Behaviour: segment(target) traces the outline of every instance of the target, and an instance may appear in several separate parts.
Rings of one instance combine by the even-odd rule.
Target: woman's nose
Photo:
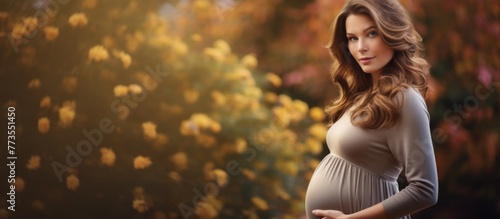
[[[358,52],[363,53],[367,51],[367,46],[365,40],[360,39],[360,41],[359,39],[357,44],[358,50]]]

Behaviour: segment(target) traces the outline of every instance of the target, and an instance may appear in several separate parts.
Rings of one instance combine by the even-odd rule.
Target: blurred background
[[[8,196],[0,195],[0,218],[304,218],[304,196],[311,174],[328,150],[325,145],[326,123],[323,107],[339,95],[329,78],[331,60],[327,50],[321,46],[326,42],[330,25],[345,1],[336,0],[92,0],[2,0],[0,4],[0,103],[2,107],[2,124],[15,120],[15,195],[15,212],[8,210]],[[435,206],[415,214],[412,218],[500,218],[500,95],[500,67],[499,50],[500,30],[500,3],[496,0],[422,0],[418,1],[402,0],[424,40],[427,58],[432,65],[429,95],[426,99],[431,116],[431,126],[440,183],[439,200]],[[8,170],[2,167],[1,194],[9,193]],[[1,162],[7,162],[7,147],[3,145]],[[7,126],[1,125],[2,139],[7,139]],[[15,119],[7,116],[7,112],[15,108]]]

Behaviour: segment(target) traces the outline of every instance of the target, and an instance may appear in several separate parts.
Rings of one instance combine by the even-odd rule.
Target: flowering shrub
[[[303,213],[303,203],[306,185],[318,161],[316,157],[322,150],[327,128],[322,124],[325,116],[321,108],[311,108],[304,102],[276,92],[282,85],[281,78],[276,74],[260,70],[255,54],[235,54],[229,43],[222,39],[205,39],[203,32],[173,31],[168,20],[153,12],[143,13],[133,0],[123,6],[97,1],[94,8],[89,0],[66,5],[65,13],[59,13],[45,26],[37,26],[37,17],[28,17],[13,26],[19,29],[27,27],[15,35],[19,41],[38,28],[43,28],[43,35],[28,38],[28,44],[19,44],[20,54],[7,56],[13,60],[22,60],[7,66],[9,70],[37,73],[2,76],[7,80],[20,80],[18,91],[30,92],[25,96],[8,92],[8,106],[16,106],[19,110],[19,143],[29,146],[19,148],[21,166],[16,185],[21,207],[27,209],[18,215],[59,215],[63,217],[123,217],[124,211],[138,218],[176,218],[183,217],[204,218],[269,217],[296,218]],[[89,202],[105,206],[107,211],[94,213],[78,203]],[[184,6],[194,10],[207,10],[200,0]],[[100,14],[105,8],[111,10],[104,15]],[[123,12],[112,11],[122,7]],[[179,17],[174,22],[181,22],[183,18]],[[27,111],[21,109],[34,106]]]

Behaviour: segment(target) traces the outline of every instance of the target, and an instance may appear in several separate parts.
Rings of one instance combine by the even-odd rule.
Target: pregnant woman
[[[435,204],[437,200],[438,186],[436,167],[429,125],[429,115],[424,98],[428,85],[429,66],[422,54],[421,38],[414,28],[406,11],[397,0],[349,0],[332,25],[330,41],[327,46],[334,60],[332,71],[332,79],[340,88],[340,97],[325,108],[331,119],[331,126],[327,134],[327,142],[330,152],[317,167],[308,186],[306,197],[306,211],[308,219],[319,218],[329,219],[344,218],[410,218],[410,214]],[[402,172],[410,184],[399,192],[396,180]]]

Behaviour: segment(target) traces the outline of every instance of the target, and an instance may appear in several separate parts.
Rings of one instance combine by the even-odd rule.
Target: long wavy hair
[[[333,60],[331,75],[333,82],[340,87],[340,97],[326,106],[325,111],[330,118],[330,125],[337,121],[353,105],[363,106],[354,108],[351,113],[351,123],[357,126],[374,129],[391,127],[398,121],[403,101],[398,101],[397,95],[405,88],[412,87],[418,89],[424,98],[428,88],[428,78],[430,66],[423,56],[422,38],[416,31],[407,12],[397,0],[349,0],[344,6],[340,13],[331,25],[329,41],[325,47],[329,49]],[[394,56],[383,69],[374,89],[371,75],[364,72],[349,51],[346,33],[346,18],[352,14],[369,16],[374,22],[379,34],[386,45],[394,50]]]

